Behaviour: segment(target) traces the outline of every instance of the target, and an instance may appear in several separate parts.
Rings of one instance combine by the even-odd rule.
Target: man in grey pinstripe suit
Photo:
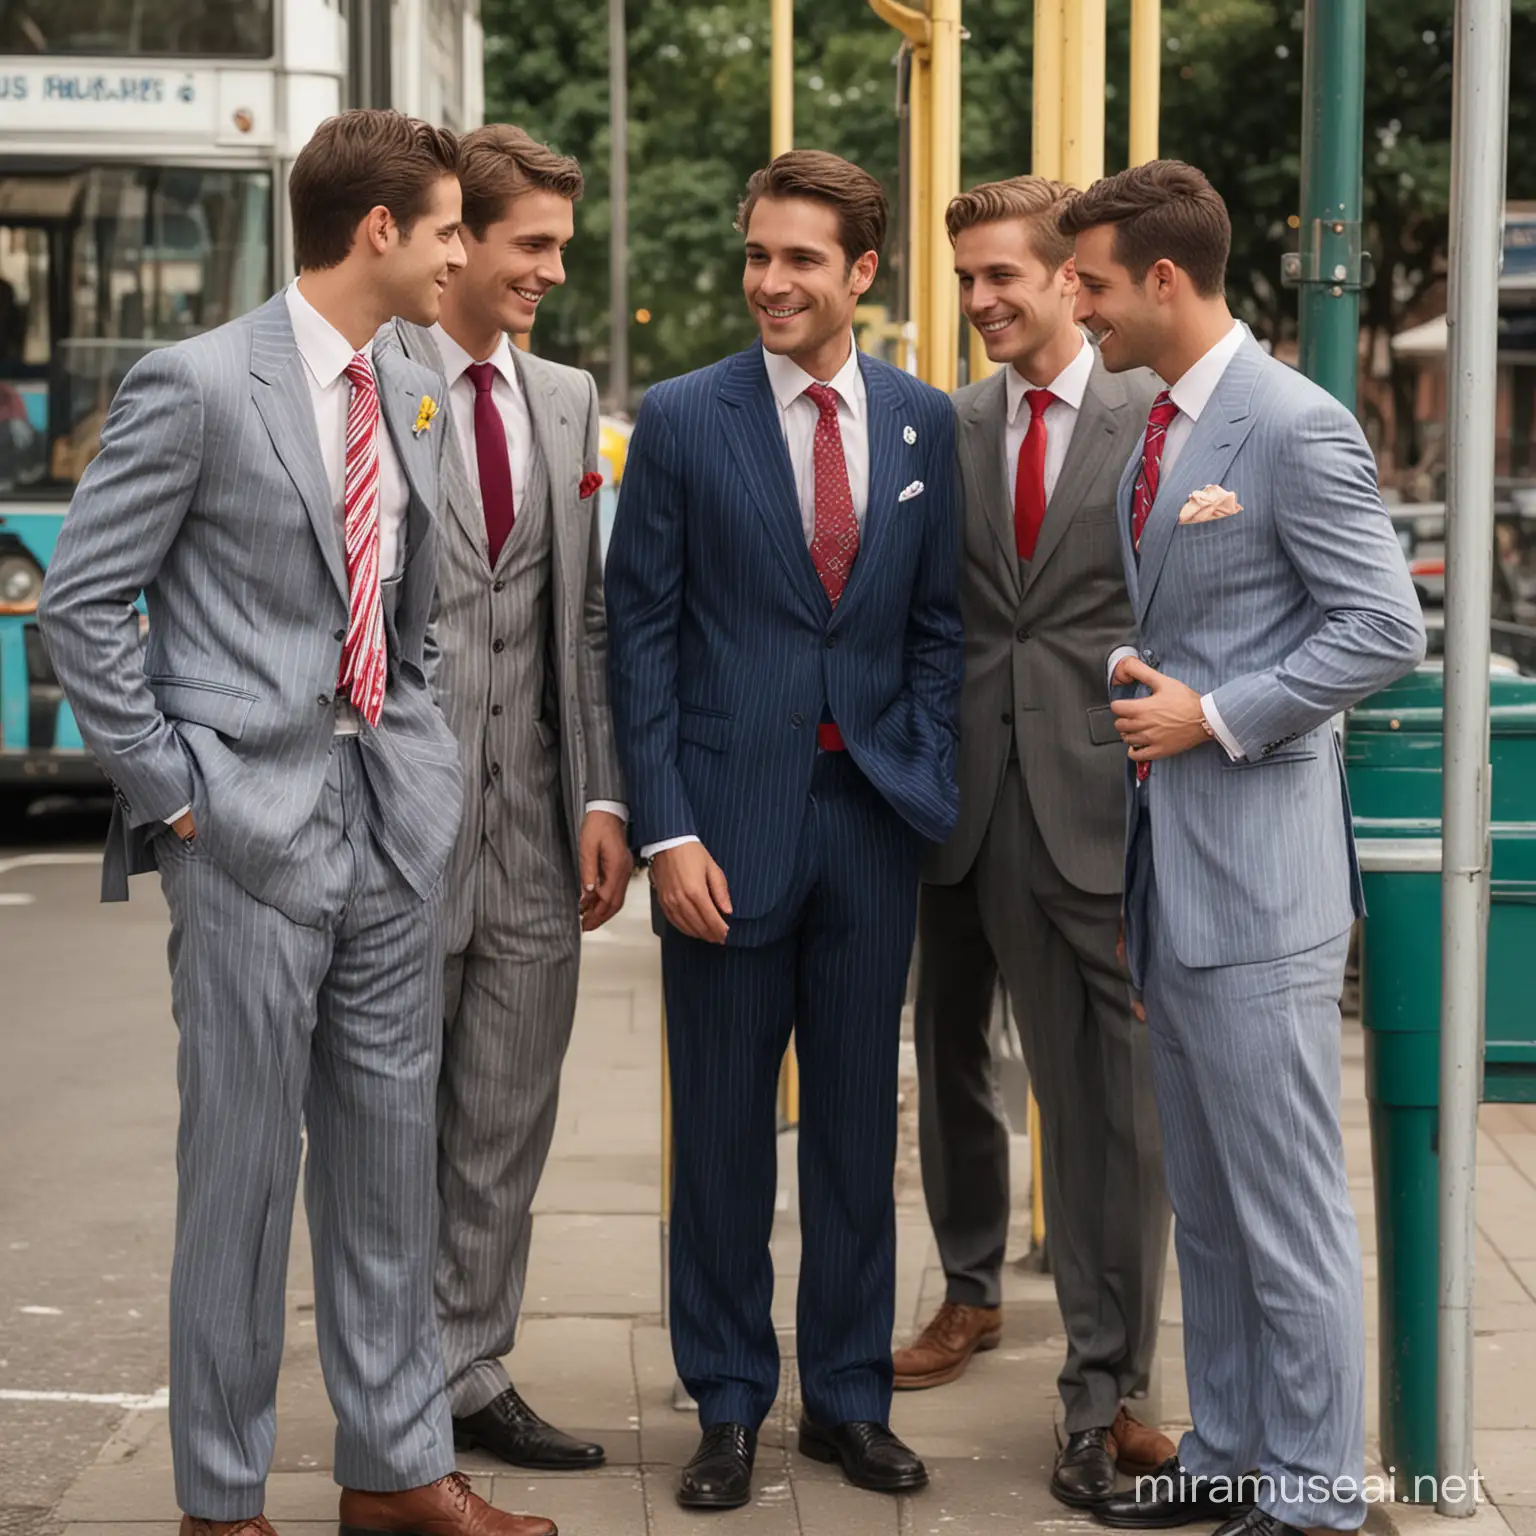
[[[441,878],[461,813],[459,752],[426,683],[424,643],[435,580],[440,448],[431,373],[369,344],[393,312],[431,321],[450,271],[463,263],[454,137],[391,112],[356,112],[326,121],[296,160],[289,178],[298,280],[252,315],[144,359],[126,378],[64,526],[39,610],[47,641],[85,737],[117,786],[102,885],[106,899],[126,898],[126,874],[158,867],[172,922],[170,949],[181,1093],[177,1243],[171,1283],[171,1431],[183,1536],[271,1536],[262,1508],[274,1437],[289,1236],[303,1129],[308,1139],[306,1202],[314,1250],[317,1338],[338,1426],[334,1461],[343,1536],[552,1536],[551,1522],[492,1511],[456,1473],[433,1300],[435,1099],[442,978]],[[131,603],[144,590],[151,627],[142,650]]]
[[[1104,1523],[1133,1529],[1224,1517],[1223,1536],[1283,1536],[1293,1529],[1356,1529],[1362,1521],[1364,1382],[1361,1262],[1338,1121],[1340,996],[1349,929],[1363,907],[1334,715],[1409,670],[1424,655],[1424,627],[1401,551],[1379,497],[1374,463],[1353,415],[1314,384],[1267,356],[1228,311],[1223,288],[1231,231],[1225,206],[1200,172],[1177,162],[1153,162],[1094,185],[1061,218],[1076,241],[1080,317],[1099,331],[1106,367],[1151,366],[1166,382],[1120,485],[1117,522],[1139,637],[1109,658],[1118,727],[1129,748],[1125,938],[1132,979],[1144,999],[1182,1281],[1187,1376],[1194,1427],[1158,1476],[1097,1508]]]
[[[465,813],[448,880],[444,1056],[440,1102],[440,1246],[437,1294],[456,1443],[529,1468],[576,1469],[601,1466],[604,1450],[547,1425],[519,1396],[501,1360],[513,1347],[529,1256],[531,1207],[553,1135],[561,1070],[574,1021],[581,929],[594,930],[621,908],[631,871],[622,784],[607,701],[606,620],[595,493],[599,405],[591,376],[511,348],[507,335],[530,332],[541,299],[565,280],[561,258],[583,183],[579,167],[509,125],[490,125],[467,134],[459,146],[467,265],[449,282],[438,326],[397,325],[407,356],[443,374],[452,428],[443,456],[447,505],[436,617],[436,689],[464,757]]]

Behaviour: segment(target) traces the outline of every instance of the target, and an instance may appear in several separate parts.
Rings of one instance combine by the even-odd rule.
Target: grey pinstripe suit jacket
[[[1215,741],[1154,765],[1147,784],[1159,901],[1178,960],[1190,968],[1249,963],[1300,953],[1344,932],[1363,909],[1341,756],[1331,718],[1417,665],[1426,648],[1422,617],[1399,543],[1381,502],[1373,458],[1353,415],[1312,381],[1266,355],[1249,335],[1231,362],[1172,469],[1162,477],[1137,556],[1130,537],[1132,488],[1140,456],[1134,453],[1120,482],[1117,513],[1125,570],[1145,661],[1214,700],[1222,720],[1247,755],[1235,764]],[[1244,510],[1226,519],[1181,526],[1177,514],[1192,492],[1210,483],[1230,489]],[[1135,825],[1134,775],[1127,774]]]
[[[559,725],[562,788],[574,848],[587,802],[626,800],[608,701],[607,624],[597,495],[582,501],[578,492],[583,475],[598,468],[599,403],[591,374],[513,349],[536,440],[548,471],[552,525],[551,635],[548,640],[549,678],[556,697],[546,701],[541,719]],[[453,732],[464,747],[467,803],[461,847],[476,849],[484,765],[475,745],[485,740],[491,704],[490,653],[480,633],[491,575],[483,510],[445,412],[444,483],[447,503],[435,625],[435,686]],[[441,360],[431,331],[397,320],[394,341],[408,357],[441,375]]]
[[[164,817],[192,804],[201,848],[252,894],[280,909],[296,875],[286,850],[317,804],[332,749],[335,689],[349,599],[341,527],[324,469],[304,367],[281,293],[245,317],[142,359],[122,382],[103,431],[101,450],[75,492],[46,580],[38,613],[54,664],[88,744],[116,786],[117,804],[103,867],[103,899],[127,899],[126,875],[154,867],[154,842]],[[404,571],[385,603],[389,645],[388,691],[380,726],[361,735],[368,775],[380,809],[377,837],[413,888],[426,895],[440,880],[459,821],[461,781],[457,746],[426,684],[423,649],[436,573],[440,450],[449,433],[445,419],[419,435],[412,431],[422,396],[437,389],[431,375],[398,354],[375,357],[382,415],[410,487]],[[142,589],[150,616],[147,645],[142,648],[133,603]]]

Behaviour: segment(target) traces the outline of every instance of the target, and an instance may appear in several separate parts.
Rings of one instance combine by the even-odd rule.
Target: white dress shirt
[[[1245,331],[1240,322],[1234,321],[1231,330],[1181,376],[1167,391],[1178,412],[1166,429],[1159,473],[1160,485],[1172,471],[1195,426],[1244,340]],[[1201,701],[1205,719],[1232,761],[1241,761],[1246,755],[1226,727],[1216,707],[1213,694],[1207,693]],[[1110,656],[1107,669],[1111,680],[1121,659],[1138,655],[1133,647],[1119,647]]]
[[[804,394],[807,387],[818,382],[828,384],[838,394],[838,419],[857,526],[862,536],[868,504],[869,448],[867,398],[856,346],[850,334],[848,358],[831,379],[817,382],[789,357],[763,351],[764,363],[778,409],[779,421],[790,459],[807,547],[813,542],[815,528],[815,479],[814,436],[820,413],[816,402]],[[691,834],[644,846],[640,852],[646,858],[700,838]]]
[[[495,350],[486,360],[495,370],[491,393],[505,429],[513,488],[514,516],[520,507],[527,483],[534,442],[532,419],[507,335],[502,332]],[[432,327],[447,385],[449,405],[467,478],[480,499],[479,471],[474,418],[477,389],[467,370],[477,362],[438,322]],[[605,811],[627,822],[627,807],[622,803],[596,800],[586,803],[586,812]]]
[[[1093,366],[1094,351],[1081,337],[1079,349],[1071,362],[1046,386],[1034,386],[1011,365],[1006,369],[1006,423],[1004,443],[1004,478],[1010,509],[1014,510],[1019,454],[1033,417],[1026,396],[1035,387],[1048,388],[1055,398],[1044,413],[1046,440],[1044,486],[1047,505],[1053,495],[1072,439]]]

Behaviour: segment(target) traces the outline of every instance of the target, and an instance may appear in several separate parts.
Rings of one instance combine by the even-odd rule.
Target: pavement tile
[[[554,1520],[563,1536],[645,1536],[646,1520],[643,1480],[637,1471],[620,1475],[584,1474],[563,1477],[547,1475],[496,1476],[490,1502],[497,1508],[511,1512],[543,1515]]]
[[[658,1316],[661,1310],[659,1220],[655,1217],[582,1214],[536,1216],[524,1302],[524,1316]]]

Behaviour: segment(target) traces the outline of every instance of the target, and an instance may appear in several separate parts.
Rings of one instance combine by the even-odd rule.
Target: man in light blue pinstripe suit
[[[1127,957],[1149,1029],[1183,1294],[1187,1378],[1194,1426],[1162,1473],[1095,1511],[1106,1524],[1139,1529],[1221,1517],[1225,1536],[1284,1536],[1289,1529],[1356,1529],[1363,1520],[1364,1363],[1361,1265],[1338,1120],[1340,996],[1349,930],[1362,908],[1341,754],[1331,717],[1410,670],[1424,655],[1424,628],[1402,554],[1379,497],[1373,459],[1352,414],[1313,383],[1267,356],[1229,313],[1223,291],[1231,229],[1224,203],[1196,169],[1158,161],[1095,184],[1061,219],[1076,241],[1080,318],[1098,331],[1107,368],[1150,367],[1167,382],[1121,482],[1117,517],[1140,647],[1109,657],[1117,722],[1130,756],[1125,918]]]
[[[171,1281],[171,1439],[183,1536],[273,1536],[262,1509],[273,1447],[289,1241],[303,1135],[307,1137],[306,1204],[314,1253],[317,1339],[337,1426],[334,1464],[344,1536],[554,1536],[551,1522],[492,1511],[457,1474],[433,1294],[436,1222],[436,1097],[443,996],[441,883],[463,804],[459,750],[426,682],[424,646],[435,583],[442,427],[433,430],[435,375],[371,341],[392,313],[431,323],[449,272],[463,265],[454,135],[388,111],[330,118],[298,156],[289,179],[298,280],[254,313],[143,359],[125,379],[64,525],[39,609],[50,651],[87,741],[118,788],[102,878],[105,899],[127,899],[127,874],[157,868],[171,916],[172,1009],[180,1032],[177,1238]],[[131,603],[144,591],[151,625],[143,646]]]
[[[704,1439],[678,1490],[687,1506],[722,1508],[747,1503],[757,1430],[776,1397],[780,1365],[771,1312],[776,1075],[794,1025],[803,1073],[799,1147],[803,1248],[796,1323],[804,1453],[840,1464],[856,1485],[896,1493],[926,1482],[922,1462],[889,1431],[899,1021],[913,936],[921,849],[947,835],[956,818],[956,715],[961,666],[953,413],[946,397],[852,347],[853,307],[873,279],[887,219],[884,195],[872,177],[834,156],[806,150],[782,156],[751,180],[740,220],[747,239],[746,295],[764,344],[648,393],[633,436],[606,574],[614,720],[638,845],[651,858],[660,907],[677,1148],[672,1231],[672,1338],[679,1373],[699,1404]]]

